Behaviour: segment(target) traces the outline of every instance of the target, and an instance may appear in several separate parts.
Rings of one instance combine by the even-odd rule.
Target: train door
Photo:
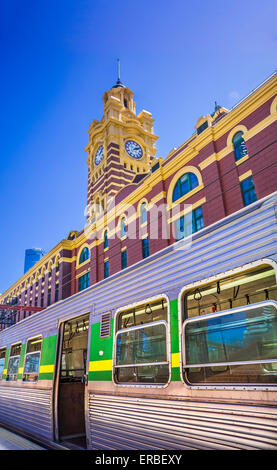
[[[56,381],[56,403],[55,410],[56,424],[55,428],[56,440],[71,448],[86,448],[86,429],[85,406],[87,389],[88,365],[88,350],[89,328],[89,315],[84,315],[79,317],[69,320],[61,324],[60,331],[60,335],[59,354]]]

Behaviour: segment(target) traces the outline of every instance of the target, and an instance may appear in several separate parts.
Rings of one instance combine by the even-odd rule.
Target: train
[[[62,300],[0,332],[0,424],[47,445],[61,445],[69,449],[108,450],[270,450],[277,449],[277,233],[277,192],[268,196],[181,240],[66,299]]]

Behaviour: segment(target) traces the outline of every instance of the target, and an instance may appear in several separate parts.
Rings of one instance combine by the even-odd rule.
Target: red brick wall
[[[206,201],[202,207],[205,227],[242,208],[243,206],[239,177],[251,169],[258,199],[262,198],[277,190],[277,120],[257,134],[246,141],[249,158],[238,165],[236,164],[233,150],[219,161],[214,161],[201,171],[198,165],[212,155],[216,154],[225,148],[230,130],[215,141],[210,143],[200,150],[198,154],[186,164],[197,168],[201,172],[204,188],[186,199],[185,203],[193,204],[205,197]],[[104,279],[104,259],[109,258],[110,275],[121,270],[121,249],[126,246],[127,252],[128,267],[142,259],[142,243],[140,238],[122,240],[117,236],[109,239],[109,249],[104,252],[103,241],[93,246],[93,240],[87,240],[87,244],[91,245],[90,256],[90,262],[76,269],[76,262],[61,262],[59,274],[60,299],[66,298],[78,291],[78,280],[75,276],[90,268],[90,284],[94,284]],[[114,183],[120,181],[122,167],[119,163],[119,148],[118,144],[110,143],[108,150],[108,160],[105,174],[93,185],[88,183],[88,201],[93,194],[101,189],[107,191],[106,178],[110,178],[109,183],[109,188],[118,191],[118,187]],[[242,123],[249,130],[270,115],[270,108],[273,98],[271,98],[248,116],[240,122],[236,122],[235,126]],[[174,177],[175,173],[162,180],[162,169],[157,171],[160,177],[157,183],[149,189],[145,197],[149,202],[163,191],[167,194],[170,183]],[[150,239],[150,214],[148,214],[148,224],[145,229],[149,236],[149,250],[151,255],[164,248],[175,241],[171,233],[170,239]],[[124,187],[115,198],[116,205],[141,185],[147,184],[147,178],[138,185],[131,184]],[[182,146],[163,163],[164,168],[181,153],[184,148],[197,142],[197,137],[195,136]],[[81,246],[71,252],[61,253],[61,256],[78,258]],[[51,301],[55,302],[55,269],[52,269],[52,285]],[[46,273],[44,289],[44,305],[47,305],[48,285],[48,277]],[[41,279],[38,283],[38,305],[40,305],[41,291]],[[137,224],[135,230],[139,230],[139,219],[132,224]],[[130,171],[126,170],[125,175],[133,175]],[[33,305],[35,296],[35,285],[33,291]],[[26,299],[30,300],[30,288]],[[166,203],[166,198],[159,201],[161,203]],[[114,223],[117,228],[118,218]],[[161,219],[159,229],[161,234]],[[22,303],[25,299],[23,292]],[[224,124],[222,119],[219,124]],[[135,206],[136,211],[139,202]]]

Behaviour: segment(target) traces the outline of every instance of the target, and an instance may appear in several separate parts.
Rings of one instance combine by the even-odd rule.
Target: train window
[[[87,352],[88,335],[89,325],[89,316],[82,316],[84,317],[79,317],[66,322],[64,326],[64,332],[62,348],[61,366],[60,375],[60,381],[65,383],[72,382],[81,382],[86,372]]]
[[[41,352],[42,338],[38,337],[28,341],[27,345],[23,375],[23,381],[34,382],[38,380],[39,370]]]
[[[6,348],[4,349],[0,349],[0,381],[2,378],[4,369],[6,353]]]
[[[237,308],[230,311],[190,319],[184,322],[183,330],[184,346],[184,375],[189,384],[249,384],[277,384],[277,301],[267,301],[260,303]]]
[[[224,278],[189,290],[184,294],[184,309],[185,317],[189,318],[230,309],[267,300],[277,300],[277,289],[275,271],[271,266],[265,265],[259,266]]]
[[[9,360],[8,365],[6,379],[8,381],[13,381],[17,380],[19,366],[21,351],[21,343],[13,345],[12,344],[11,348]]]
[[[159,321],[167,321],[168,310],[167,309],[167,303],[165,299],[162,299],[157,301],[153,301],[150,303],[146,303],[124,311],[118,315],[118,322],[117,329],[119,330],[136,326],[147,323]]]
[[[118,315],[117,330],[115,341],[115,353],[114,374],[115,382],[121,384],[125,383],[150,384],[166,384],[169,379],[169,352],[167,343],[168,331],[167,317],[168,313],[167,300],[161,299],[140,305],[122,312]]]

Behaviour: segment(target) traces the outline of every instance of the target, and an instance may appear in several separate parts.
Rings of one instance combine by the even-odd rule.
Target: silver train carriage
[[[183,239],[142,261],[0,332],[0,423],[46,443],[62,442],[66,446],[94,449],[202,449],[206,450],[259,449],[277,449],[277,296],[276,275],[277,259],[276,230],[277,192],[192,235],[192,240]]]

